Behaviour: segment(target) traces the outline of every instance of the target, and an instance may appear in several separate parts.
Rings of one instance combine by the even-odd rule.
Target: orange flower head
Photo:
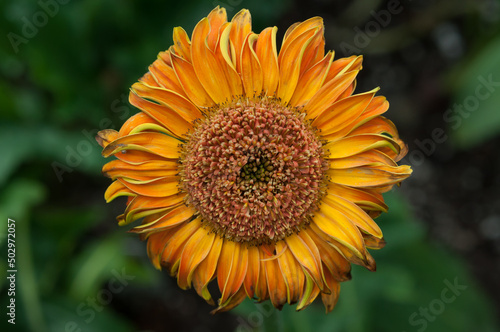
[[[324,53],[324,29],[322,19],[317,17],[293,25],[287,30],[280,51],[276,47],[276,27],[264,29],[260,34],[252,33],[250,11],[242,10],[228,23],[225,9],[217,7],[195,26],[191,39],[181,27],[173,29],[174,46],[159,54],[147,73],[132,86],[129,101],[141,111],[128,119],[119,131],[102,130],[96,138],[103,148],[103,156],[118,157],[104,166],[103,172],[114,181],[104,194],[107,202],[119,196],[128,196],[126,212],[118,217],[119,224],[124,225],[142,219],[142,223],[131,230],[147,240],[148,254],[155,267],[167,269],[183,289],[194,288],[208,303],[215,304],[207,286],[216,279],[221,293],[215,313],[236,307],[248,296],[258,301],[270,300],[275,307],[296,303],[298,311],[309,305],[320,293],[328,313],[335,306],[340,290],[340,282],[350,280],[351,262],[375,271],[375,263],[367,249],[381,249],[385,244],[381,230],[373,219],[387,210],[382,194],[412,174],[410,167],[396,164],[408,152],[393,123],[382,116],[390,106],[384,97],[376,95],[378,89],[354,95],[356,75],[361,68],[362,56],[334,59],[333,52]]]

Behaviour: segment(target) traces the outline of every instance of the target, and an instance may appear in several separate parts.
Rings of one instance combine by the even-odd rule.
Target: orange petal
[[[177,55],[185,59],[186,61],[191,62],[191,44],[188,36],[185,30],[181,27],[175,27],[173,30],[173,34],[174,50]]]
[[[246,297],[246,293],[244,287],[241,287],[236,294],[233,295],[228,302],[224,306],[220,306],[217,308],[211,311],[211,315],[212,314],[229,311],[239,305]]]
[[[170,108],[175,111],[184,118],[187,122],[193,122],[194,120],[203,117],[199,109],[187,99],[181,95],[173,91],[165,89],[147,86],[141,83],[135,83],[131,88],[141,97],[150,99]]]
[[[119,133],[116,131],[112,129],[106,129],[98,132],[95,138],[99,145],[104,148],[119,137]]]
[[[354,71],[341,75],[330,81],[324,84],[322,88],[313,96],[305,106],[305,111],[306,109],[308,119],[314,119],[329,108],[348,87],[354,80],[358,72],[359,71]]]
[[[268,255],[265,250],[262,249],[262,245],[257,248],[259,249],[260,263],[258,282],[255,289],[255,296],[259,302],[261,302],[269,298],[268,288],[267,284],[266,269],[265,261],[262,260],[268,258],[273,254],[269,255]]]
[[[211,295],[208,290],[208,286],[209,282],[213,279],[217,266],[217,264],[224,241],[220,236],[216,236],[213,243],[212,247],[208,255],[199,265],[195,270],[192,276],[193,286],[199,295],[209,303],[209,304],[214,305]]]
[[[299,311],[303,309],[312,303],[319,294],[320,293],[320,289],[316,286],[316,284],[308,273],[304,270],[306,278],[306,281],[303,292],[302,291],[302,296],[297,305],[296,310]]]
[[[252,30],[251,20],[251,16],[250,12],[246,9],[242,9],[233,17],[231,22],[232,26],[229,37],[231,41],[234,46],[236,58],[239,60],[243,45],[248,36]]]
[[[290,250],[286,250],[278,259],[279,266],[285,283],[287,288],[287,299],[289,304],[296,303],[300,298],[302,290],[304,286],[305,279],[304,274],[301,267],[293,255]],[[277,243],[278,250],[280,250],[282,245],[283,247],[285,242],[281,241]]]
[[[180,156],[179,147],[180,141],[172,137],[158,133],[140,133],[124,136],[114,141],[105,148],[103,149],[102,154],[104,157],[108,157],[119,152],[125,153],[129,150],[137,150],[155,154],[165,158],[176,159]]]
[[[122,178],[118,180],[131,191],[140,195],[151,197],[165,197],[179,193],[178,183],[179,179],[178,177],[165,177],[144,183],[135,183],[127,181]]]
[[[106,202],[108,203],[113,200],[117,197],[124,196],[136,196],[136,194],[131,191],[126,187],[119,181],[114,181],[107,189],[104,195]]]
[[[338,195],[356,204],[365,210],[370,210],[387,212],[388,208],[384,201],[382,196],[374,192],[367,190],[362,190],[333,183],[329,183],[328,187],[327,192],[333,194]]]
[[[161,265],[165,266],[169,272],[171,276],[174,276],[177,272],[180,263],[181,255],[186,243],[201,226],[201,218],[197,218],[192,221],[184,224],[171,237],[166,243],[161,257]]]
[[[375,266],[370,264],[373,263],[368,259],[369,254],[367,250],[364,250],[363,256],[359,254],[361,253],[355,248],[349,245],[340,242],[333,238],[329,235],[324,232],[315,224],[311,223],[310,226],[312,230],[322,238],[330,246],[330,250],[335,250],[342,255],[343,259],[351,263],[366,267],[367,269],[372,270]],[[349,273],[348,275],[340,276],[339,280],[343,278],[349,280],[351,277]]]
[[[165,211],[169,208],[175,206],[179,204],[183,201],[185,197],[184,193],[180,194],[170,196],[158,198],[139,196],[135,197],[128,205],[124,213],[125,217],[119,225],[121,226],[126,225],[134,221],[152,214],[157,212],[161,212]]]
[[[320,207],[320,210],[315,215],[313,220],[315,225],[322,231],[329,236],[347,247],[358,257],[363,260],[366,258],[366,251],[362,236],[357,227],[342,213],[330,205],[328,201],[324,200]]]
[[[151,73],[149,71],[145,74],[140,78],[139,77],[139,81],[149,85],[158,87],[160,86]]]
[[[368,106],[360,116],[354,124],[351,129],[352,130],[360,126],[374,118],[386,112],[389,107],[389,103],[384,96],[375,96],[372,100]]]
[[[353,122],[362,114],[373,98],[375,94],[379,89],[378,88],[365,93],[359,94],[342,99],[330,106],[313,121],[312,125],[321,130],[321,134],[326,135],[341,130]]]
[[[313,66],[321,60],[325,56],[325,52],[324,45],[325,47],[324,31],[324,27],[322,23],[320,28],[311,41],[305,50],[302,59],[301,63],[300,76],[301,76]]]
[[[211,107],[215,105],[213,101],[203,87],[199,80],[191,63],[173,54],[172,57],[172,62],[173,68],[178,79],[185,93],[192,102],[199,107],[206,108]]]
[[[199,228],[187,242],[182,252],[178,274],[178,284],[180,288],[185,289],[190,288],[193,274],[198,265],[206,258],[209,253],[215,238],[216,234],[212,232],[208,232],[205,228]]]
[[[276,37],[277,27],[264,29],[259,35],[255,47],[255,51],[260,63],[263,75],[263,90],[266,95],[270,96],[274,96],[278,86],[280,76],[279,71],[276,42]]]
[[[114,160],[104,165],[102,170],[103,174],[114,180],[118,177],[125,177],[140,180],[149,179],[167,176],[173,176],[178,173],[177,162],[171,161],[154,160],[138,165],[134,165],[118,160]]]
[[[324,58],[313,66],[300,77],[293,95],[289,103],[293,106],[301,106],[308,102],[315,93],[320,89],[324,82],[326,75],[331,64],[333,59],[334,53],[329,52]]]
[[[192,55],[193,67],[200,82],[212,99],[217,103],[223,103],[231,99],[233,89],[226,78],[225,66],[223,62],[218,60],[216,56],[206,41],[207,36],[210,30],[209,21],[205,18],[198,23],[193,31],[192,44]]]
[[[159,86],[163,88],[178,92],[182,95],[185,95],[183,90],[172,66],[168,65],[163,59],[168,53],[168,58],[171,62],[171,56],[169,51],[159,53],[158,59],[154,61],[152,65],[149,66],[149,70],[154,79],[157,84],[148,84],[151,86]]]
[[[313,240],[316,244],[325,268],[323,268],[323,273],[327,269],[333,274],[335,278],[339,281],[346,281],[351,279],[351,266],[349,262],[329,243],[321,236],[316,233],[312,228],[307,230],[309,235]]]
[[[378,225],[374,222],[372,218],[367,215],[363,210],[353,203],[341,197],[336,195],[328,194],[324,199],[328,201],[329,204],[341,212],[363,231],[378,238],[382,238],[383,235],[381,230]]]
[[[323,285],[321,269],[318,262],[316,258],[317,248],[311,249],[309,246],[310,242],[309,240],[307,244],[302,237],[295,234],[293,234],[284,239],[288,247],[300,265],[306,269],[313,280],[320,288],[323,288]]]
[[[249,298],[253,298],[259,281],[260,260],[259,251],[256,246],[248,247],[248,264],[247,271],[244,282],[244,287],[247,294]]]
[[[328,287],[331,291],[331,293],[329,294],[322,293],[321,295],[323,303],[325,307],[327,313],[331,312],[337,303],[340,291],[340,284],[328,270],[329,269],[325,269],[325,277]]]
[[[380,166],[382,165],[397,166],[393,159],[381,152],[377,150],[369,150],[358,154],[344,158],[330,160],[330,168],[342,169],[363,166]]]
[[[269,260],[264,262],[263,261],[266,274],[267,285],[268,285],[269,296],[274,307],[278,308],[280,310],[287,301],[287,290],[286,285],[277,260]]]
[[[256,54],[254,50],[254,44],[258,37],[256,34],[249,34],[247,38],[244,43],[241,54],[241,59],[239,62],[239,70],[243,84],[246,96],[249,97],[260,94],[262,90],[263,84],[263,75],[261,67],[258,59]]]
[[[384,167],[380,166],[374,167],[359,167],[348,169],[332,169],[327,172],[331,178],[331,181],[340,184],[355,187],[373,187],[394,185],[408,177],[412,172],[411,168],[406,165],[395,167],[388,166]]]
[[[278,87],[277,96],[282,102],[287,103],[289,102],[296,88],[299,78],[302,58],[304,53],[314,36],[321,31],[317,28],[312,28],[305,31],[291,42],[287,47],[281,49],[278,59],[280,78],[279,77],[280,83]]]
[[[384,135],[368,134],[362,134],[364,135],[349,136],[337,141],[327,143],[324,147],[328,150],[328,151],[324,157],[334,159],[347,157],[373,149],[384,147],[387,147],[397,153],[400,151],[399,145],[392,139]]]
[[[148,256],[156,269],[161,270],[161,256],[163,251],[165,247],[165,244],[170,238],[177,230],[176,227],[168,230],[156,233],[150,234],[147,244],[147,250]]]
[[[141,98],[133,90],[129,95],[129,102],[146,113],[160,123],[179,138],[186,134],[188,130],[192,128],[192,124],[184,119],[184,118],[171,108],[151,102]]]
[[[130,230],[130,232],[137,233],[154,232],[167,229],[180,224],[192,218],[197,212],[194,208],[182,204],[179,206],[175,206],[162,213],[160,218],[136,227]]]
[[[217,279],[219,287],[221,291],[221,297],[219,301],[219,306],[223,307],[227,304],[227,300],[237,292],[242,286],[246,274],[248,259],[248,251],[242,244],[231,241],[226,241],[223,246],[220,257],[220,263],[217,270]]]
[[[222,7],[222,8],[218,6],[212,10],[209,14],[206,19],[209,27],[209,31],[206,36],[206,43],[210,50],[214,51],[219,39],[220,32],[220,28],[223,24],[227,22],[227,16],[226,9]],[[195,39],[194,35],[195,33],[193,30],[193,36],[192,38],[193,42],[193,46],[195,43]]]
[[[344,73],[355,70],[361,70],[363,57],[361,56],[356,56],[354,55],[347,58],[341,58],[333,62],[330,68],[327,76],[325,81],[328,82],[332,80],[338,76]]]
[[[324,28],[323,19],[317,16],[309,19],[303,22],[298,22],[290,26],[287,30],[284,37],[282,47],[281,46],[282,52],[286,48],[290,46],[297,38],[305,32],[312,29],[320,29],[320,30]]]

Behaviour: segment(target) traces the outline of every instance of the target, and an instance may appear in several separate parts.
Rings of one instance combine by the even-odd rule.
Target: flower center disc
[[[260,98],[252,100],[242,99],[228,105],[223,105],[215,109],[202,121],[196,125],[187,142],[182,148],[183,157],[181,164],[182,187],[188,194],[188,202],[198,210],[204,221],[213,231],[230,240],[255,244],[270,243],[276,242],[300,230],[301,226],[307,224],[316,208],[323,191],[324,175],[328,166],[323,156],[322,144],[312,128],[304,119],[304,114],[295,109],[288,108],[269,98]]]

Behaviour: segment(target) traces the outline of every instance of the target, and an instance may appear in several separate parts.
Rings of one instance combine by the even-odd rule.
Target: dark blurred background
[[[358,0],[354,1],[242,0],[196,1],[68,0],[9,0],[0,2],[0,213],[1,223],[0,300],[1,306],[0,327],[1,331],[234,331],[499,331],[500,304],[500,1]],[[290,24],[318,15],[325,19],[327,48],[336,50],[335,59],[355,54],[364,54],[364,70],[359,74],[357,93],[379,86],[392,105],[387,116],[394,121],[411,151],[402,163],[411,164],[415,174],[400,187],[386,195],[390,211],[378,219],[388,244],[383,250],[374,252],[378,268],[376,274],[354,266],[352,281],[343,284],[339,302],[334,312],[326,316],[320,301],[297,314],[289,305],[279,312],[268,303],[257,305],[248,299],[232,312],[211,316],[210,307],[192,291],[181,291],[167,273],[154,270],[147,257],[145,243],[116,224],[115,217],[124,211],[124,200],[106,204],[102,196],[110,181],[99,172],[105,162],[93,137],[99,129],[117,128],[137,111],[127,103],[128,88],[146,72],[158,53],[172,45],[172,27],[181,26],[190,34],[196,23],[218,4],[225,7],[230,18],[243,7],[251,10],[255,33],[273,24],[279,27],[279,41]],[[7,257],[7,217],[16,220],[16,326],[7,322],[10,301]]]

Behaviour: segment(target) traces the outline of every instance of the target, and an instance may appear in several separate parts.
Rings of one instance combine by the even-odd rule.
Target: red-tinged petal
[[[313,121],[312,125],[321,130],[321,135],[326,135],[340,130],[346,127],[357,119],[362,114],[373,98],[375,94],[379,89],[378,88],[371,91],[342,99],[330,106]]]
[[[260,260],[259,251],[256,246],[249,246],[248,249],[248,264],[247,271],[244,282],[244,287],[247,294],[249,298],[254,298],[255,291],[259,282],[260,264]]]
[[[287,248],[285,251],[278,259],[279,266],[285,283],[287,288],[287,302],[290,304],[296,303],[300,298],[301,293],[304,286],[305,279],[304,274],[301,267],[293,255],[291,251]],[[277,242],[277,249],[281,251],[281,246],[284,246],[284,241]]]
[[[213,243],[212,247],[207,257],[200,264],[195,270],[192,276],[193,286],[199,295],[209,303],[209,304],[214,305],[211,295],[208,290],[208,286],[209,282],[213,279],[217,266],[217,264],[224,241],[220,236],[216,236]]]
[[[392,150],[396,153],[399,153],[400,149],[399,145],[392,139],[384,135],[378,135],[367,134],[363,135],[349,136],[337,141],[327,143],[325,147],[328,151],[324,158],[330,159],[343,158],[347,157],[373,149],[386,147]]]
[[[168,135],[157,133],[141,133],[124,136],[114,141],[105,148],[103,149],[102,154],[104,158],[122,151],[133,150],[137,150],[155,154],[165,158],[176,159],[180,157],[179,147],[180,141]]]
[[[173,195],[179,192],[178,184],[179,178],[177,177],[164,177],[166,178],[161,178],[145,183],[133,183],[122,178],[118,180],[132,192],[141,195],[151,197],[165,197]]]
[[[186,134],[188,130],[192,129],[192,124],[186,120],[174,110],[168,107],[151,102],[141,98],[133,90],[129,95],[129,102],[159,122],[171,132],[179,138]]]
[[[174,50],[175,54],[181,57],[187,61],[191,63],[191,44],[188,36],[185,30],[181,27],[175,27],[173,30],[173,34]]]
[[[321,87],[323,84],[334,56],[333,52],[329,52],[324,58],[313,66],[308,70],[300,77],[293,95],[290,101],[290,105],[295,106],[302,106],[308,102]]]
[[[241,59],[239,62],[239,70],[243,84],[244,89],[247,97],[252,97],[259,94],[262,90],[263,86],[263,74],[260,63],[254,50],[254,45],[257,40],[258,36],[255,34],[249,34],[247,38],[244,43],[241,54]]]
[[[186,244],[183,250],[181,257],[178,274],[178,284],[181,289],[186,289],[191,287],[192,277],[195,270],[198,266],[208,255],[211,249],[216,236],[216,234],[200,227],[193,235]]]
[[[273,260],[269,260],[264,262],[265,269],[268,288],[269,296],[274,307],[278,308],[280,310],[287,301],[287,290],[286,285],[277,260],[275,259]]]
[[[265,28],[259,35],[255,47],[255,51],[262,69],[263,77],[263,92],[270,97],[274,95],[278,87],[280,74],[278,63],[277,49],[276,44],[276,37],[277,27],[272,28]]]
[[[269,255],[265,252],[267,251],[262,250],[262,246],[259,246],[260,266],[259,271],[258,284],[256,285],[255,292],[255,297],[257,298],[258,302],[261,302],[269,298],[268,287],[267,282],[265,261],[262,260],[268,258],[273,254]]]
[[[327,269],[325,269],[325,277],[328,287],[331,291],[331,293],[329,294],[322,293],[321,295],[323,303],[325,307],[327,313],[331,312],[334,308],[338,300],[338,298],[340,291],[340,284],[334,277],[332,273]]]
[[[192,64],[189,62],[175,55],[172,55],[172,60],[173,68],[178,79],[185,93],[192,102],[199,107],[206,108],[214,106],[215,104],[202,85],[196,74]]]
[[[354,80],[358,72],[359,71],[353,71],[345,74],[340,75],[334,79],[324,84],[322,88],[313,96],[305,106],[305,111],[306,109],[308,119],[313,119],[320,115],[329,108],[348,87]]]
[[[126,187],[119,181],[114,181],[107,189],[104,195],[105,199],[108,203],[113,200],[117,197],[124,196],[136,196],[136,194],[134,193]]]
[[[166,243],[162,253],[161,260],[161,265],[167,268],[171,276],[176,275],[179,265],[181,257],[182,252],[186,243],[192,236],[201,226],[201,218],[197,218],[179,228],[170,238]]]
[[[202,113],[200,111],[193,103],[176,92],[170,90],[159,88],[150,87],[145,85],[141,83],[135,83],[132,88],[140,97],[149,99],[166,106],[176,111],[180,115],[188,122],[192,122],[197,119],[202,117]]]
[[[177,231],[176,227],[168,230],[156,233],[151,234],[148,238],[147,247],[147,252],[148,256],[156,269],[161,270],[161,256],[165,246],[165,244],[176,231]]]
[[[321,31],[317,28],[313,28],[306,31],[293,40],[287,48],[281,50],[278,59],[279,67],[280,83],[278,87],[277,96],[284,103],[288,103],[292,96],[298,83],[302,58],[304,53],[314,36]]]

